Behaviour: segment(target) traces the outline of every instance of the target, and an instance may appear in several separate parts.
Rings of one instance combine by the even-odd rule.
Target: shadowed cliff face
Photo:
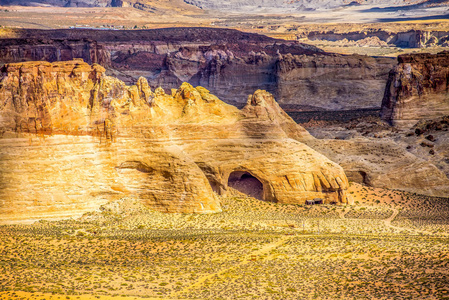
[[[389,77],[382,103],[382,118],[395,126],[402,127],[411,127],[421,120],[432,119],[444,116],[449,114],[449,52],[442,52],[436,55],[428,54],[416,54],[399,56],[398,59],[399,64],[391,71]]]
[[[348,183],[342,168],[297,140],[309,140],[311,136],[285,114],[267,91],[259,90],[249,97],[242,111],[221,101],[202,87],[194,88],[186,82],[169,95],[159,88],[153,92],[144,78],[139,79],[136,85],[128,86],[118,79],[104,75],[104,69],[98,65],[89,65],[79,60],[65,62],[30,62],[3,66],[0,88],[0,125],[2,136],[0,140],[0,156],[1,194],[0,217],[4,221],[71,216],[93,209],[108,201],[128,197],[136,198],[152,209],[168,212],[220,212],[219,195],[226,194],[230,175],[234,172],[248,172],[262,184],[261,200],[285,203],[304,203],[307,199],[319,197],[328,202],[347,202],[345,193]]]
[[[319,55],[311,56],[286,54],[288,55],[280,55],[276,63],[276,94],[280,104],[295,104],[315,106],[324,109],[336,110],[379,107],[379,98],[382,97],[387,75],[392,66],[392,60],[388,58],[378,58],[355,55],[346,56],[340,55]]]
[[[266,90],[274,94],[281,105],[290,104],[316,109],[350,109],[379,107],[379,100],[394,60],[387,58],[371,58],[363,56],[345,56],[326,53],[315,47],[291,41],[278,40],[255,34],[244,33],[234,30],[203,28],[175,28],[167,29],[136,31],[55,30],[51,31],[26,30],[15,33],[19,39],[0,39],[0,60],[5,63],[23,60],[47,60],[51,62],[79,57],[90,63],[97,63],[107,68],[107,74],[112,75],[129,84],[135,84],[140,76],[144,76],[153,89],[160,86],[166,90],[176,88],[183,82],[204,86],[225,102],[243,106],[247,95],[258,89]]]

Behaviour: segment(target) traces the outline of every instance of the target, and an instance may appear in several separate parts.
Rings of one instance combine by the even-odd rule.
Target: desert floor
[[[147,209],[133,199],[126,198],[106,205],[98,212],[87,214],[77,220],[41,221],[31,225],[0,225],[0,299],[127,299],[152,298],[175,299],[400,299],[449,299],[449,199],[371,188],[352,183],[349,192],[354,205],[285,205],[260,201],[235,192],[222,200],[223,213],[198,215],[188,214],[164,214]]]

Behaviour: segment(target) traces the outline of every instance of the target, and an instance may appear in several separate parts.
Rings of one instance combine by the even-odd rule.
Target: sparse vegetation
[[[30,225],[16,225],[0,226],[0,296],[7,299],[21,298],[36,299],[66,296],[70,299],[89,299],[108,297],[135,297],[217,299],[241,298],[248,299],[264,297],[275,299],[328,298],[398,298],[404,295],[412,298],[445,297],[449,295],[448,271],[449,257],[447,230],[449,226],[448,214],[449,206],[447,199],[427,197],[414,194],[369,188],[353,183],[349,190],[358,204],[353,206],[317,205],[311,206],[268,203],[244,196],[235,191],[228,197],[222,199],[224,213],[200,215],[180,214],[167,214],[151,211],[132,199],[123,199],[118,202],[122,212],[114,212],[105,205],[101,213],[90,213],[78,220],[68,220],[53,222],[43,221]]]

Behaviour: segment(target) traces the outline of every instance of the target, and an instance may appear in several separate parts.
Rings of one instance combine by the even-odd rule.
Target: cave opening
[[[242,171],[233,171],[229,176],[228,182],[228,186],[233,188],[247,195],[260,200],[264,201],[264,190],[262,182],[254,176],[248,172]]]
[[[361,183],[364,185],[369,185],[369,179],[367,173],[363,171],[359,171],[359,175],[361,178]]]

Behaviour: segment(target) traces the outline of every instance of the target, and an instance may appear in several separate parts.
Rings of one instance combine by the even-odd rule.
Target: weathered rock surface
[[[167,212],[220,212],[219,194],[226,194],[230,176],[233,183],[240,180],[245,187],[247,178],[261,182],[260,199],[283,203],[304,203],[306,199],[318,197],[328,202],[346,202],[345,192],[348,182],[342,168],[297,140],[311,140],[311,136],[285,114],[268,92],[260,90],[250,96],[244,109],[240,110],[221,101],[202,87],[194,88],[186,82],[169,96],[160,88],[152,91],[144,77],[138,80],[137,85],[127,86],[116,78],[105,76],[105,69],[98,65],[89,65],[79,60],[65,62],[29,62],[4,65],[0,87],[0,125],[2,136],[0,140],[0,218],[3,222],[74,216],[99,207],[103,203],[126,196],[138,199],[151,208]]]
[[[431,119],[449,115],[449,52],[442,52],[434,55],[430,54],[417,54],[403,55],[398,57],[398,64],[390,73],[383,100],[382,101],[382,118],[397,127],[411,127],[420,120]]]
[[[90,63],[97,63],[107,68],[108,74],[118,78],[129,84],[135,84],[140,76],[145,76],[153,89],[160,86],[167,90],[178,87],[182,82],[188,82],[195,86],[203,86],[227,103],[243,106],[247,95],[258,89],[266,90],[274,95],[281,105],[293,104],[309,109],[346,109],[379,107],[379,102],[390,71],[394,64],[394,58],[373,58],[355,55],[338,55],[326,53],[315,47],[297,42],[275,39],[260,35],[240,32],[235,30],[204,28],[177,28],[169,29],[124,31],[77,30],[27,30],[10,32],[18,37],[11,39],[0,39],[0,62],[8,63],[26,60],[47,60],[51,62],[79,57]]]

